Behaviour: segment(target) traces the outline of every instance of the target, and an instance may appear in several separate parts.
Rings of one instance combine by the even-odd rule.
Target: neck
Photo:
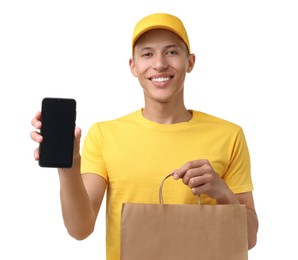
[[[188,110],[186,109],[184,105],[170,107],[159,104],[153,107],[151,106],[149,107],[145,106],[145,107],[142,111],[143,116],[147,119],[154,122],[161,124],[173,124],[185,122],[189,121],[192,117],[192,113]]]

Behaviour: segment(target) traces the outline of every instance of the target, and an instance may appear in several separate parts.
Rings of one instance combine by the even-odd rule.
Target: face
[[[193,54],[189,54],[185,43],[174,33],[167,30],[158,29],[149,31],[140,37],[135,45],[134,54],[134,58],[130,60],[130,69],[134,76],[137,77],[144,91],[145,99],[147,102],[166,102],[183,100],[183,92],[185,77],[187,72],[191,72],[193,68],[195,60],[195,56]]]

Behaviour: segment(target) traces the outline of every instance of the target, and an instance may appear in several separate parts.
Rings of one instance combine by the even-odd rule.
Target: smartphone
[[[39,165],[42,167],[68,168],[72,167],[73,161],[74,133],[76,121],[76,100],[71,98],[57,98],[47,97],[42,100],[41,117],[42,126],[39,133],[43,136],[43,140],[39,146]]]

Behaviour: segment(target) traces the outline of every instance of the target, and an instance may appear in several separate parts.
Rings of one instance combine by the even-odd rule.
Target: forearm
[[[70,169],[58,169],[60,181],[60,195],[62,212],[64,223],[67,229],[69,234],[76,239],[81,240],[85,238],[91,234],[94,228],[96,216],[83,182],[80,170],[79,163],[78,165],[74,165],[74,167]]]
[[[247,218],[247,222],[248,240],[248,248],[249,250],[253,248],[256,245],[257,241],[258,223],[258,219],[256,214],[255,211],[249,208],[246,208]]]
[[[253,198],[252,200],[252,195],[249,191],[249,193],[236,194],[238,195],[233,194],[231,190],[227,189],[224,196],[217,200],[218,205],[219,204],[242,204],[246,205],[247,224],[248,242],[248,249],[252,249],[256,244],[257,240],[258,224],[258,220],[254,207]]]

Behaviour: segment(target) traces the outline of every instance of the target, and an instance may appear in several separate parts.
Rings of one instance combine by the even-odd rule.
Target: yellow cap
[[[165,29],[173,32],[177,34],[185,43],[187,47],[189,52],[190,52],[190,45],[187,33],[184,26],[182,22],[178,17],[165,13],[156,13],[147,16],[140,20],[136,25],[133,33],[132,42],[132,54],[133,52],[134,46],[136,42],[140,37],[142,35],[148,31],[150,30],[157,29]]]

